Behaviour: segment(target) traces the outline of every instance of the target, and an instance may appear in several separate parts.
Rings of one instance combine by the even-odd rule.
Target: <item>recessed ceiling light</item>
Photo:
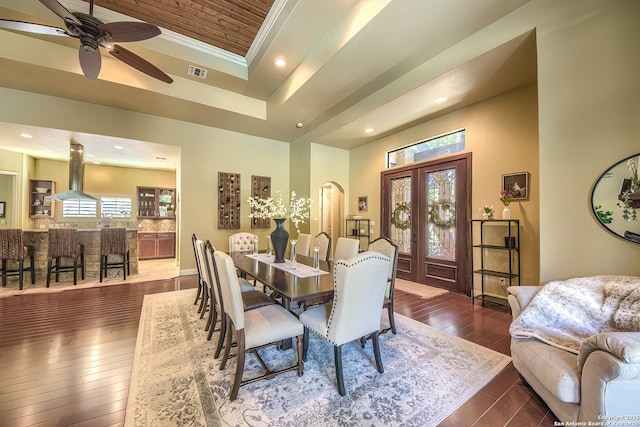
[[[365,131],[367,133],[371,133],[375,130],[373,128],[369,127],[370,128],[366,128]]]
[[[20,136],[24,138],[31,139],[29,138],[33,138],[34,137],[30,134],[26,133],[21,133]]]
[[[297,128],[301,128],[303,127],[303,123],[302,122],[298,122],[296,125]]]
[[[448,98],[446,96],[442,96],[435,99],[436,104],[437,103],[441,103],[447,101]]]
[[[113,147],[116,149],[117,149],[121,150],[125,148],[122,146],[117,145]]]
[[[103,163],[99,161],[94,161],[93,163],[98,165]]]
[[[281,57],[277,57],[275,61],[275,65],[279,67],[284,67],[286,64],[286,60],[283,58]]]

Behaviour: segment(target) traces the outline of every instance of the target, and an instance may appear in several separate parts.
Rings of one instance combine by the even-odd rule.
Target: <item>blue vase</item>
[[[271,239],[275,256],[274,263],[284,263],[285,261],[284,256],[289,239],[289,235],[288,231],[284,228],[284,224],[287,219],[282,218],[274,219],[276,223],[276,228],[271,234]]]

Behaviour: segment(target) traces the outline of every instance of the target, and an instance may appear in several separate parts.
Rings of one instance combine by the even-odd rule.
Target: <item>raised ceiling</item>
[[[184,0],[180,1],[170,0],[95,0],[93,4],[158,26],[244,57],[247,53],[275,0]]]
[[[229,2],[205,1],[97,0],[94,15],[105,22],[130,20],[136,15],[161,26],[163,35],[126,47],[158,66],[175,80],[169,85],[153,80],[103,54],[103,66],[98,80],[86,80],[78,66],[78,42],[72,38],[43,36],[0,30],[0,88],[43,94],[200,124],[286,142],[309,142],[350,149],[515,88],[529,84],[536,81],[536,46],[534,29],[492,31],[486,28],[499,25],[500,19],[526,4],[530,0],[400,0],[290,0]],[[196,5],[213,10],[220,6],[230,14],[261,4],[261,11],[269,10],[245,55],[184,35],[187,31],[184,21],[162,13],[169,6],[182,8],[181,13],[192,13],[190,22],[203,17]],[[37,0],[0,0],[0,17],[60,26],[60,19]],[[0,148],[26,150],[25,143],[0,124]],[[224,28],[226,39],[230,40],[230,19],[208,15],[207,28]],[[86,0],[59,0],[70,11],[88,11]],[[189,64],[207,69],[206,80],[188,75]],[[62,139],[72,133],[81,144],[84,135],[62,128]],[[279,68],[273,64],[277,57],[286,58],[286,66]],[[35,117],[23,124],[38,128],[40,119]],[[68,140],[63,141],[61,155],[67,156]],[[104,139],[123,136],[115,131]],[[445,102],[435,103],[439,97],[448,97]],[[373,127],[375,131],[365,134],[366,127]],[[141,141],[130,141],[139,149]],[[97,138],[87,138],[94,145]]]

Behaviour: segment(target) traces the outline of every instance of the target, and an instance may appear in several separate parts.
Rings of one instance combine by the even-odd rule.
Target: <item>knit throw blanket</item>
[[[622,331],[640,331],[640,277],[630,276],[593,276],[550,282],[543,286],[517,318],[511,323],[510,332],[514,338],[536,338],[548,344],[577,354],[582,343],[588,337],[601,332]]]

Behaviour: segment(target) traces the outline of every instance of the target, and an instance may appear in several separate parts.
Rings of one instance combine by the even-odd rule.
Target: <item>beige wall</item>
[[[344,200],[347,201],[350,197],[350,175],[349,171],[350,165],[350,155],[349,151],[317,144],[312,144],[311,148],[310,185],[310,196],[313,200],[310,217],[310,233],[314,236],[320,232],[320,188],[327,183],[332,183],[344,190]],[[345,206],[342,218],[348,213],[347,205]],[[335,248],[335,241],[331,246]]]
[[[599,175],[615,162],[640,151],[640,140],[638,136],[638,113],[640,109],[640,81],[637,76],[640,65],[640,2],[633,0],[611,1],[573,1],[557,6],[561,13],[544,21],[539,30],[538,44],[540,137],[541,251],[541,279],[545,281],[580,275],[613,274],[640,275],[640,245],[611,236],[600,224],[590,210],[590,192]]]
[[[535,241],[530,241],[532,255],[523,254],[530,264],[523,265],[525,279],[532,282],[593,274],[640,274],[640,245],[615,238],[600,226],[590,210],[590,190],[600,173],[617,161],[639,151],[637,124],[640,83],[636,73],[640,66],[639,34],[640,4],[637,0],[534,0],[417,68],[415,72],[430,71],[436,75],[526,32],[536,29],[538,49],[538,108],[539,172],[535,173],[536,159],[509,153],[509,164],[499,164],[500,171],[491,171],[483,167],[483,148],[468,146],[474,153],[474,208],[490,201],[500,184],[496,181],[501,172],[532,171],[532,198],[518,215],[529,214],[526,227],[533,240],[539,223],[539,254],[534,255]],[[182,146],[181,165],[178,171],[181,243],[185,255],[181,260],[181,269],[194,269],[190,238],[193,231],[224,249],[229,231],[217,230],[214,206],[218,171],[242,173],[242,200],[249,196],[251,174],[271,176],[273,188],[288,192],[290,185],[290,147],[287,143],[137,113],[0,87],[0,121],[71,130]],[[326,153],[311,151],[310,196],[321,181],[342,181],[347,191],[348,212],[355,212],[355,196],[368,195],[371,215],[379,204],[379,171],[384,168],[384,159],[378,154],[399,142],[406,143],[457,128],[465,121],[470,142],[509,135],[517,125],[498,120],[493,113],[477,111],[481,104],[413,128],[349,153],[351,170],[345,180],[343,167],[316,172],[315,157]],[[486,104],[496,112],[511,104],[509,96],[526,96],[526,91],[507,95]],[[532,130],[523,141],[489,141],[502,147],[522,144],[536,133]],[[482,121],[487,118],[501,126],[493,128]],[[242,228],[249,228],[249,219],[243,214]],[[357,178],[361,175],[376,178],[368,182]],[[537,197],[539,201],[539,219],[535,215]],[[540,266],[536,273],[536,256]]]
[[[500,219],[502,207],[499,197],[502,174],[526,171],[530,173],[530,200],[511,203],[511,218],[521,220],[521,284],[539,284],[539,213],[537,111],[537,92],[535,84],[493,98],[404,131],[351,151],[350,188],[352,194],[369,196],[369,211],[366,216],[375,221],[374,236],[380,236],[380,171],[384,168],[387,151],[461,128],[466,129],[466,152],[472,152],[472,218],[481,218],[480,208],[485,205],[494,205]],[[350,201],[350,212],[357,212],[357,197]]]

